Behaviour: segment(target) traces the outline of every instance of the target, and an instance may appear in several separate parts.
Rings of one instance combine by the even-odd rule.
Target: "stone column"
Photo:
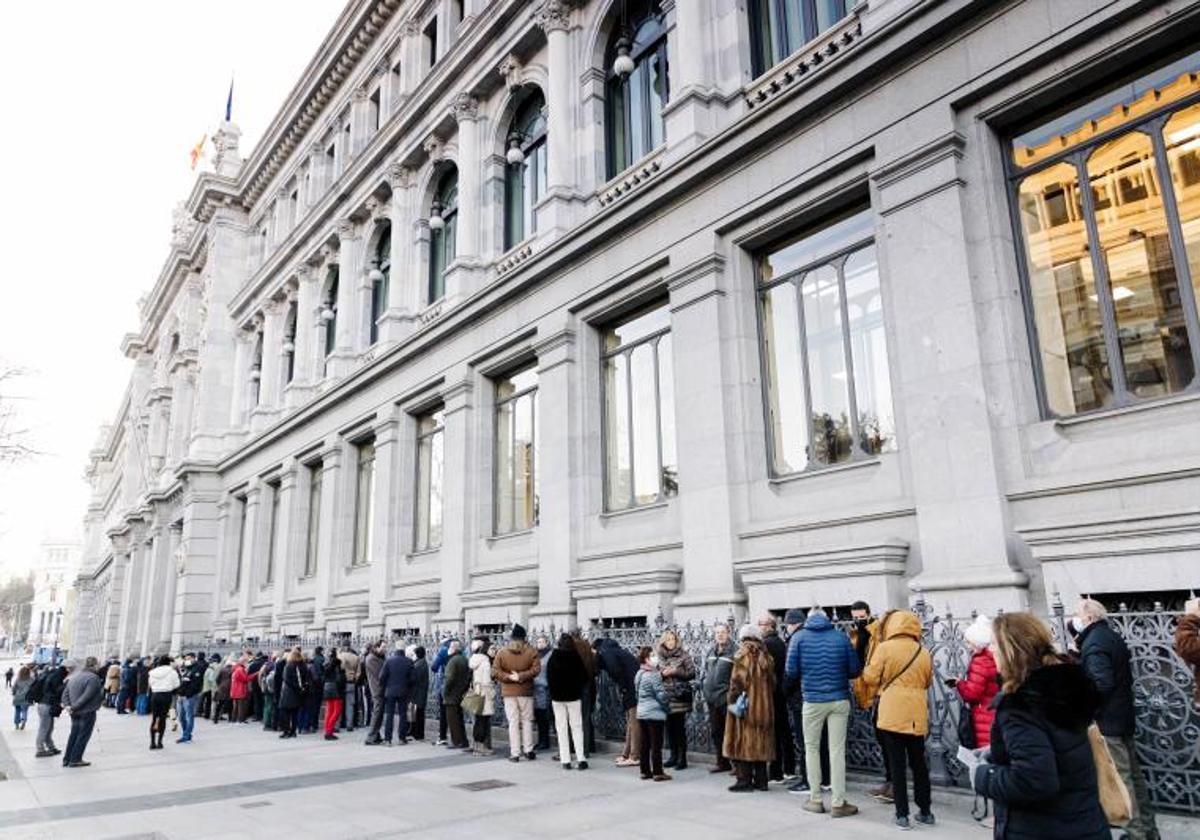
[[[290,393],[292,397],[290,404],[298,404],[303,401],[303,396],[319,378],[319,365],[324,349],[322,339],[324,334],[318,317],[321,308],[320,293],[320,279],[310,266],[304,265],[297,270],[297,317],[295,338],[295,370]]]
[[[129,555],[126,551],[118,550],[114,543],[111,577],[111,583],[104,608],[104,620],[101,632],[105,653],[112,653],[123,659],[127,652],[121,632],[124,598],[128,587]]]
[[[575,73],[573,67],[570,26],[570,10],[565,0],[545,0],[536,17],[537,23],[546,33],[549,58],[547,101],[547,194],[537,212],[538,232],[568,230],[572,225],[572,205],[578,199],[575,152],[578,135],[576,128],[576,104],[572,95]]]
[[[415,20],[408,20],[402,26],[401,57],[401,94],[407,97],[413,92],[421,80],[423,71],[422,62],[422,47],[421,42],[422,34],[419,23]]]
[[[161,577],[163,534],[165,529],[161,526],[156,525],[150,528],[142,545],[142,556],[145,562],[140,580],[138,619],[135,638],[139,649],[145,654],[154,654],[157,640],[157,621],[161,615]]]
[[[249,417],[249,378],[253,348],[254,333],[245,329],[239,329],[235,336],[235,352],[232,376],[232,395],[229,425],[235,429],[245,428]]]
[[[458,187],[457,260],[472,262],[478,259],[481,222],[479,210],[481,198],[480,181],[482,165],[478,138],[479,130],[478,101],[467,93],[457,95],[453,105],[453,112],[458,124],[458,153],[457,157]]]
[[[237,524],[240,530],[236,533],[230,556],[233,569],[239,621],[244,621],[251,613],[257,581],[255,570],[258,566],[256,548],[259,542],[256,538],[261,522],[260,512],[261,486],[256,479],[246,491],[242,514],[245,518],[245,525]],[[240,571],[237,567],[238,553],[240,549],[242,559]],[[245,539],[244,545],[240,545],[242,535]]]
[[[147,404],[150,421],[147,445],[149,458],[149,464],[152,476],[156,475],[163,465],[167,449],[170,423],[171,403],[171,390],[166,385],[155,387],[150,391]]]
[[[964,221],[969,199],[960,169],[965,139],[952,128],[916,150],[879,163],[872,173],[873,201],[880,219],[877,239],[884,304],[894,361],[891,368],[901,452],[911,472],[911,493],[917,512],[921,571],[909,584],[942,609],[943,604],[958,613],[1022,610],[1027,606],[1027,579],[1010,555],[1008,517],[999,457],[987,397],[985,363],[981,338],[988,330],[986,319],[994,316],[977,308]],[[908,136],[885,139],[878,148],[903,148],[913,141]]]
[[[403,415],[398,407],[393,406],[383,419],[374,426],[375,468],[372,501],[374,506],[371,554],[369,609],[368,622],[372,625],[370,630],[383,632],[383,618],[381,603],[390,596],[393,574],[393,558],[398,556],[399,507],[398,500],[400,491],[399,456],[399,428]]]
[[[469,501],[475,497],[473,444],[475,440],[471,371],[464,367],[449,373],[442,394],[444,406],[443,540],[440,552],[441,571],[440,592],[441,599],[439,614],[433,618],[438,627],[460,628],[463,615],[460,593],[468,587],[467,573],[474,551],[475,527],[474,508]]]
[[[176,594],[180,565],[180,556],[182,541],[182,522],[176,522],[169,525],[165,530],[163,553],[162,586],[158,593],[162,605],[160,619],[155,630],[157,638],[156,648],[171,652],[175,650],[172,646],[173,630],[175,623]]]
[[[328,359],[326,373],[335,378],[341,378],[353,369],[357,348],[361,345],[358,336],[360,328],[356,314],[356,299],[359,293],[361,254],[360,235],[352,219],[344,219],[337,224],[339,243],[338,257],[339,273],[335,349]]]
[[[353,93],[350,115],[351,124],[350,149],[350,154],[343,168],[343,172],[349,167],[350,161],[360,153],[370,139],[371,133],[368,123],[370,105],[369,100],[370,90],[364,85],[355,89]]]
[[[340,491],[341,467],[343,456],[341,440],[334,439],[322,452],[322,487],[317,559],[315,609],[314,624],[320,626],[324,621],[324,612],[333,602],[333,589],[336,578],[338,558],[335,551],[338,537],[338,521],[341,511]]]
[[[216,469],[189,469],[183,503],[183,525],[180,537],[180,551],[174,572],[177,576],[171,634],[171,651],[180,651],[184,643],[207,635],[211,632],[214,611],[219,602],[218,571],[220,553],[227,544],[228,498],[222,496],[219,476]]]
[[[558,627],[570,626],[574,619],[574,606],[570,596],[569,581],[574,574],[579,528],[576,489],[581,478],[577,460],[583,445],[575,353],[575,335],[566,316],[539,324],[536,349],[538,368],[537,408],[539,413],[537,452],[539,519],[536,532],[538,559],[538,604],[530,610],[530,618],[541,625],[553,622]]]
[[[172,407],[170,437],[167,459],[169,463],[178,463],[186,454],[191,430],[196,378],[195,363],[190,362],[179,367],[172,376]]]
[[[286,316],[284,303],[278,300],[270,300],[264,305],[262,339],[263,345],[260,373],[258,404],[251,411],[251,431],[258,431],[270,424],[277,413],[277,409],[281,402],[281,392],[283,376],[282,366],[284,362],[282,349],[283,339],[283,323]]]
[[[414,291],[414,285],[419,285],[420,278],[411,235],[412,223],[417,214],[414,204],[414,179],[412,170],[396,162],[388,167],[387,176],[392,189],[390,208],[391,236],[391,263],[387,307],[380,328],[381,341],[395,343],[410,334],[414,330],[418,299]]]
[[[278,516],[275,530],[274,563],[271,598],[273,621],[273,629],[279,626],[279,616],[287,610],[289,592],[298,576],[296,566],[303,563],[303,553],[297,555],[295,535],[298,512],[296,487],[298,468],[295,459],[289,458],[283,465],[276,491],[279,495]]]

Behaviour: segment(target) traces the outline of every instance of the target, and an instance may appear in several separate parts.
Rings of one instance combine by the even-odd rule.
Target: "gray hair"
[[[1080,600],[1076,610],[1077,614],[1091,619],[1094,621],[1102,620],[1107,618],[1107,610],[1104,605],[1098,601],[1091,598],[1085,598]]]

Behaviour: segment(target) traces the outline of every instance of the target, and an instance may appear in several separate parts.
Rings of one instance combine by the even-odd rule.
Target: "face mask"
[[[1085,625],[1081,617],[1077,616],[1073,616],[1071,619],[1071,626],[1077,633],[1081,633],[1085,629]]]
[[[659,659],[657,655],[653,655],[647,659],[652,668],[657,668],[659,665]]]

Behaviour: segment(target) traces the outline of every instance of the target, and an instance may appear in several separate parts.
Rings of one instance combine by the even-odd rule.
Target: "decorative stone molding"
[[[383,201],[372,196],[365,201],[365,208],[369,218],[373,222],[383,219],[387,219],[390,211],[390,203],[387,201]]]
[[[861,22],[856,14],[851,14],[806,47],[772,69],[746,90],[745,97],[748,108],[753,109],[771,101],[785,91],[794,88],[799,81],[813,76],[817,71],[834,62],[861,40],[862,32]]]
[[[478,118],[479,101],[468,93],[464,92],[456,95],[452,105],[452,109],[453,115],[457,122],[473,121]]]
[[[411,38],[419,36],[421,32],[420,22],[415,19],[406,20],[401,27],[402,36]]]
[[[651,595],[674,594],[678,592],[683,572],[680,566],[673,564],[637,570],[583,576],[570,579],[568,584],[572,598],[576,600],[609,597],[627,597],[633,595]]]
[[[444,304],[444,299],[435,302],[429,305],[418,313],[418,319],[423,325],[431,323],[441,316]]]
[[[385,177],[393,191],[405,189],[411,186],[413,182],[414,174],[412,169],[397,161],[389,164],[386,170]]]
[[[353,101],[357,103],[365,102],[369,98],[371,91],[365,85],[361,85],[353,91]]]
[[[516,90],[522,86],[521,75],[523,68],[523,64],[515,54],[509,54],[498,66],[497,71],[504,80],[506,85],[509,90]]]
[[[780,583],[793,583],[842,577],[856,577],[866,575],[904,575],[910,545],[905,540],[894,539],[870,544],[844,546],[803,548],[781,556],[755,557],[734,560],[734,567],[741,575],[746,586]]]
[[[172,212],[172,230],[171,245],[176,248],[184,248],[190,240],[197,227],[197,221],[188,213],[185,202],[177,202]]]
[[[532,246],[528,244],[520,247],[503,258],[497,265],[497,274],[503,275],[523,262],[531,256],[533,252]]]
[[[335,227],[335,231],[339,241],[349,241],[357,238],[357,227],[353,219],[345,218],[337,221]]]
[[[423,141],[422,148],[432,163],[440,163],[444,158],[444,145],[438,138],[432,136]]]
[[[647,157],[620,175],[600,190],[598,197],[601,206],[607,207],[626,195],[631,193],[659,174],[663,166],[663,151],[660,147],[658,151]]]
[[[537,25],[547,33],[554,30],[566,31],[570,24],[570,10],[567,3],[562,0],[543,0],[542,4],[535,14],[534,18]]]

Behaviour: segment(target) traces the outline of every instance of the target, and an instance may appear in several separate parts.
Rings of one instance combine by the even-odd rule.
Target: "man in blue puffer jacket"
[[[820,745],[823,726],[828,726],[828,735],[832,797],[830,812],[834,818],[855,815],[859,809],[845,800],[845,750],[850,711],[850,681],[861,673],[862,665],[847,636],[835,628],[823,610],[813,609],[809,614],[803,629],[792,637],[789,644],[785,673],[787,680],[800,676],[803,699],[803,723],[806,759],[811,791],[805,810],[815,813],[826,812],[821,797]]]

